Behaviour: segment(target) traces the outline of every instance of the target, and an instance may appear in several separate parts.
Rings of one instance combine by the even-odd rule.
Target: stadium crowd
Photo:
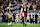
[[[27,0],[26,1],[18,0],[20,1],[16,0],[2,0],[4,1],[0,2],[0,18],[2,18],[2,22],[6,23],[5,22],[7,23],[8,22],[8,18],[11,17],[12,17],[12,22],[15,23],[22,23],[24,21],[22,21],[24,16],[24,18],[27,18],[25,20],[27,24],[27,22],[30,23],[37,23],[35,24],[40,23],[40,0],[39,1],[35,0],[37,1],[33,0],[35,1]]]

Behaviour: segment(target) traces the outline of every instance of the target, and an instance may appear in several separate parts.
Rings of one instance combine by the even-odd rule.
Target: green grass
[[[8,24],[6,23],[0,23],[0,27],[40,27],[40,24],[27,24],[26,26],[22,26],[24,25],[19,23],[15,24],[12,24],[12,26],[8,26]]]

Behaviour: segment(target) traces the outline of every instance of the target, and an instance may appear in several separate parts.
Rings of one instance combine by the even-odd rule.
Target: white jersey
[[[27,18],[29,18],[29,13],[27,13]]]
[[[31,13],[31,18],[33,18],[33,13]]]
[[[20,20],[22,17],[20,12],[20,14]]]
[[[40,17],[40,14],[38,12],[38,17]]]
[[[31,4],[29,3],[28,3],[27,7],[28,5],[28,7],[29,9]]]
[[[16,17],[18,17],[18,14],[16,14]]]
[[[7,11],[4,15],[8,15]]]
[[[23,18],[24,16],[24,11],[22,14]]]

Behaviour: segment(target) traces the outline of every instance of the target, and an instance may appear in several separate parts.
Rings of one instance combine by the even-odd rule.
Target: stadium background
[[[36,12],[38,16],[37,17],[38,20],[36,20],[37,21],[37,24],[31,24],[35,26],[32,26],[32,27],[40,27],[39,25],[40,25],[39,23],[40,23],[40,0],[0,0],[0,26],[2,24],[4,25],[5,24],[6,25],[5,23],[7,23],[8,22],[8,18],[7,18],[8,16],[7,16],[7,13],[6,13],[8,10],[11,10],[9,11],[10,13],[12,14],[12,12],[16,13],[16,10],[19,14],[22,13],[21,10],[23,7],[22,6],[23,6],[23,2],[26,2],[26,4],[28,8],[27,13],[29,13],[30,15],[29,16],[31,16],[31,14],[30,13],[32,13],[33,11],[34,15],[33,16],[34,16],[34,22],[35,22],[35,16],[34,16]],[[12,3],[13,6],[12,7],[8,9],[7,7],[8,7],[9,3]],[[28,27],[30,26],[31,27],[30,25],[31,25],[30,23],[29,25],[28,24],[29,22],[27,23]],[[21,25],[23,27],[21,24],[18,24],[18,25],[16,24],[18,26],[19,25],[20,26]],[[1,17],[4,16],[4,18]],[[14,27],[15,27],[15,24],[14,24]],[[35,7],[33,8],[33,6]],[[11,13],[10,11],[12,11]],[[2,15],[5,14],[5,15]],[[32,4],[30,5],[30,4]],[[38,24],[38,26],[37,25]],[[39,13],[39,14],[38,13]],[[30,18],[29,19],[30,19]],[[20,19],[19,19],[20,20]],[[3,23],[4,23],[4,24]],[[2,27],[2,26],[1,27]]]

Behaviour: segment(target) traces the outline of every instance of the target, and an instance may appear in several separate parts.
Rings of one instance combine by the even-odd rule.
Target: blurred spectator
[[[34,2],[32,8],[33,6],[33,10],[36,9],[36,4]]]
[[[6,7],[7,9],[7,4],[4,4],[3,9],[4,11]]]
[[[1,2],[0,5],[1,7]]]
[[[30,20],[31,18],[30,23],[34,24],[33,16],[34,18],[33,13],[32,11],[31,16]]]
[[[14,21],[13,21],[15,24],[15,18],[16,20],[15,15],[15,13],[13,13],[13,17]]]
[[[37,10],[39,10],[38,6],[36,9]]]
[[[35,14],[35,22],[37,25],[37,20],[38,16],[39,15]]]
[[[2,22],[5,22],[5,16],[3,12],[2,18]]]
[[[2,13],[1,9],[0,12],[1,13]]]
[[[40,8],[39,9],[40,11]]]
[[[29,22],[30,16],[29,18],[30,13],[29,15],[29,10],[27,10],[27,22]]]
[[[39,10],[38,14],[39,24],[40,22],[40,12]]]
[[[6,14],[5,19],[6,24],[8,22],[8,18]]]
[[[29,9],[29,10],[33,10],[32,5],[31,5]]]

